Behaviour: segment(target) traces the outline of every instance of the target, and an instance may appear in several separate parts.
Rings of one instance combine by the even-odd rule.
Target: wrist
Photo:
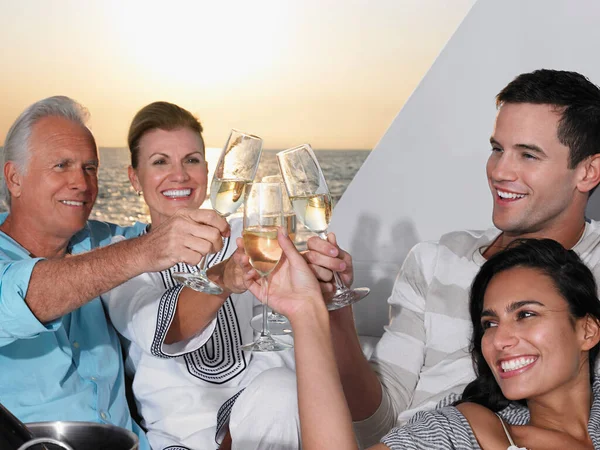
[[[326,324],[329,328],[329,316],[325,304],[321,298],[312,298],[312,297],[304,300],[301,307],[296,309],[294,312],[289,314],[288,317],[293,328],[307,327],[313,327],[317,324]]]
[[[226,280],[227,280],[225,266],[225,262],[222,262],[207,269],[207,275],[209,279],[218,285],[223,289],[223,293],[218,295],[222,297],[227,297],[233,293],[237,292],[229,286]]]

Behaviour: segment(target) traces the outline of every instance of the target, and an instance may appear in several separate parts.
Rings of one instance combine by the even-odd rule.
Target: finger
[[[335,233],[331,232],[327,234],[327,240],[333,245],[337,247],[338,247],[337,240]]]
[[[331,293],[335,292],[335,286],[331,283],[320,282],[319,285],[320,283],[321,292],[325,294],[327,293]]]
[[[295,246],[287,235],[286,230],[279,226],[278,231],[278,241],[283,253],[293,266],[299,266],[297,267],[307,266],[307,263],[297,250]]]
[[[210,229],[213,231],[205,231],[197,234],[195,233],[188,233],[190,234],[182,233],[176,237],[177,241],[175,245],[182,246],[191,250],[202,253],[204,255],[217,252],[222,248],[223,244],[222,239],[216,230]]]
[[[307,242],[307,247],[309,250],[333,257],[338,257],[339,250],[336,246],[325,240],[318,237],[312,236],[314,237],[309,238]]]
[[[206,209],[194,209],[189,211],[189,216],[193,221],[207,225],[216,228],[219,232],[221,236],[228,236],[230,233],[230,228],[228,222],[215,211]]]
[[[204,253],[202,253],[192,250],[186,248],[179,253],[178,261],[194,266],[198,265],[204,256]]]
[[[321,266],[311,264],[309,266],[318,280],[321,282],[329,282],[333,280],[333,272]]]
[[[262,288],[260,283],[258,283],[262,281],[262,277],[257,280],[253,280],[251,281],[249,287],[248,285],[248,289],[262,304],[261,296],[262,292]]]
[[[310,264],[323,267],[333,271],[342,272],[347,268],[347,263],[341,259],[323,255],[323,254],[313,251],[308,251],[303,254],[306,261]]]
[[[242,237],[238,237],[236,240],[236,244],[238,249],[239,249],[243,252],[245,252],[244,242]]]
[[[221,234],[219,230],[211,226],[203,224],[194,224],[193,227],[189,231],[192,236],[196,238],[202,239],[210,243],[211,247],[211,253],[215,253],[219,251],[223,246],[223,239]]]

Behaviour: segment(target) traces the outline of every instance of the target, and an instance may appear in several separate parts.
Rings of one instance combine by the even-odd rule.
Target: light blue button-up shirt
[[[106,316],[100,299],[96,298],[74,311],[57,320],[42,325],[32,313],[24,301],[33,267],[41,259],[31,257],[28,251],[7,235],[0,231],[0,402],[24,422],[51,421],[87,421],[112,424],[134,431],[140,438],[140,450],[150,448],[144,434],[131,418],[125,396],[122,354],[118,336]],[[136,228],[122,228],[102,222],[89,221],[86,227],[71,240],[71,253],[78,253],[109,244],[112,237],[117,234],[129,237],[140,233]],[[6,219],[7,213],[0,214],[0,225]]]

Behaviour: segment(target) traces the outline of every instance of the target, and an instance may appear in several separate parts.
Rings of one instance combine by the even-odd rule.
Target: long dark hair
[[[565,249],[560,243],[550,239],[521,239],[515,241],[505,250],[494,255],[481,267],[472,284],[470,294],[470,314],[473,330],[470,350],[477,378],[466,387],[463,393],[462,400],[456,403],[471,402],[480,404],[495,412],[504,409],[512,402],[505,398],[493,375],[492,371],[483,356],[481,344],[484,331],[481,320],[485,292],[492,278],[499,273],[512,268],[521,267],[532,268],[549,277],[559,293],[568,304],[569,311],[573,318],[582,318],[588,315],[600,321],[600,302],[597,295],[597,287],[593,274],[574,251]],[[590,377],[593,377],[595,361],[600,347],[599,343],[589,351]],[[524,404],[524,399],[518,402]]]

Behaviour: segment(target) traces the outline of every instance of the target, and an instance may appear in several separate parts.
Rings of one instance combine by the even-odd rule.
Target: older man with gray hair
[[[197,265],[204,254],[219,250],[222,245],[221,237],[229,233],[227,222],[211,210],[182,210],[148,234],[107,246],[115,235],[130,237],[131,230],[106,223],[88,220],[98,192],[98,154],[94,139],[86,124],[87,112],[81,105],[66,97],[52,97],[33,104],[20,115],[7,134],[4,151],[4,189],[9,212],[0,215],[0,398],[5,406],[24,422],[55,420],[73,420],[109,423],[133,430],[140,436],[140,449],[150,448],[144,434],[131,419],[124,392],[123,363],[118,336],[106,318],[99,295],[141,273],[160,271],[180,262]]]

